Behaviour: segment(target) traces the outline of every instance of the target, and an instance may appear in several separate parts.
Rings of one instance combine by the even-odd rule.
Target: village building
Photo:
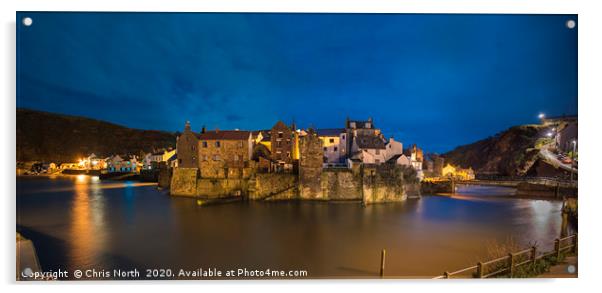
[[[59,169],[62,170],[72,170],[81,168],[79,163],[65,162],[67,163],[62,163],[59,165]]]
[[[451,164],[447,164],[442,170],[442,177],[455,178],[453,179],[460,180],[474,180],[475,178],[475,173],[472,168],[465,169],[457,167],[452,166]]]
[[[188,120],[185,125],[184,131],[181,135],[177,137],[176,145],[176,149],[178,154],[177,164],[179,168],[198,168],[199,163],[198,158],[198,154],[199,134],[192,131],[190,126],[190,122]]]
[[[456,171],[456,168],[450,164],[447,164],[446,166],[442,168],[442,172],[441,176],[444,177],[449,177],[454,175]]]
[[[93,152],[92,154],[91,154],[87,157],[80,159],[78,163],[78,169],[91,170],[101,170],[106,169],[107,165],[105,160],[106,159],[97,157]]]
[[[346,140],[346,146],[348,161],[348,165],[352,165],[357,162],[365,164],[380,164],[385,162],[387,157],[384,137],[379,129],[375,128],[372,118],[367,119],[369,120],[362,121],[346,119],[346,136],[341,138]]]
[[[422,164],[424,160],[423,151],[414,144],[409,148],[404,151],[404,153],[410,160],[412,165],[416,170],[417,171],[422,171]]]
[[[365,135],[359,135],[354,137],[351,149],[352,154],[351,159],[358,159],[364,164],[376,164],[376,165],[386,162],[386,149],[385,142],[381,136]]]
[[[285,125],[282,121],[278,121],[272,128],[270,131],[271,145],[271,159],[275,162],[282,166],[283,169],[287,169],[292,168],[293,156],[292,154],[294,142],[293,141],[294,137],[293,134],[294,124],[292,129]]]
[[[107,173],[134,173],[139,172],[139,168],[137,158],[134,156],[125,156],[115,155],[108,158],[107,163]]]
[[[200,176],[204,178],[223,178],[238,177],[242,176],[242,170],[248,163],[251,157],[253,148],[253,141],[251,132],[247,131],[233,130],[220,130],[216,129],[215,131],[205,131],[200,133],[198,137],[198,152]]]
[[[165,150],[148,153],[145,156],[143,160],[143,165],[142,169],[147,170],[158,169],[160,164],[164,163],[167,166],[171,166],[171,162],[175,161],[176,155],[176,150],[174,149],[172,150]]]
[[[334,166],[344,164],[346,156],[346,139],[345,139],[347,135],[345,129],[339,128],[333,129],[317,129],[316,132],[322,143],[324,158],[324,166]]]
[[[386,149],[385,158],[387,161],[393,157],[399,155],[403,154],[403,145],[401,142],[397,141],[392,137],[387,141],[386,145]]]
[[[406,156],[403,154],[397,154],[387,159],[387,163],[392,164],[411,167],[411,164],[410,159]]]
[[[577,121],[572,121],[562,125],[562,128],[558,129],[557,133],[555,137],[555,141],[557,149],[561,152],[566,153],[573,151],[573,141],[577,142],[578,134],[578,125]]]
[[[264,145],[267,149],[271,151],[271,141],[270,130],[259,130],[255,131],[251,131],[252,139],[255,145],[260,145],[258,144]]]

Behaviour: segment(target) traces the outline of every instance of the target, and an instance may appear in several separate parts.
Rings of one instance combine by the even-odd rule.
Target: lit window
[[[213,155],[213,160],[215,161],[219,161],[220,159],[219,155]]]
[[[238,155],[234,155],[234,161],[237,161],[235,162],[239,161],[239,156]]]

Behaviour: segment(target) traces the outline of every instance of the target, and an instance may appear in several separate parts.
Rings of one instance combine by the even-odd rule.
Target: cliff
[[[460,146],[450,152],[443,154],[446,164],[448,163],[466,168],[471,167],[478,173],[488,173],[509,176],[518,176],[525,175],[535,162],[539,151],[539,147],[547,142],[542,137],[543,126],[539,125],[524,125],[512,127],[491,137],[476,142],[471,144]]]
[[[17,145],[16,149],[17,161],[73,162],[84,156],[94,153],[98,156],[108,156],[114,154],[138,154],[142,151],[147,152],[160,148],[175,147],[176,134],[161,131],[133,129],[102,121],[87,118],[23,109],[17,109],[16,116],[16,135]]]

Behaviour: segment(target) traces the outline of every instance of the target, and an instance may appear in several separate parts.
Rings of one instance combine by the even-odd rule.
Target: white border
[[[15,47],[15,11],[189,11],[238,12],[315,12],[448,13],[508,13],[531,14],[578,14],[579,40],[579,102],[581,174],[580,187],[579,279],[559,280],[524,280],[448,281],[440,282],[418,281],[311,281],[307,282],[295,281],[177,282],[164,283],[134,282],[135,287],[126,286],[114,289],[125,290],[163,291],[216,290],[225,283],[229,286],[225,289],[235,291],[270,291],[283,292],[315,290],[317,286],[326,286],[328,291],[373,291],[390,290],[411,292],[437,291],[488,292],[519,292],[543,290],[547,292],[573,292],[601,287],[597,282],[602,263],[600,242],[602,230],[599,226],[602,206],[602,192],[596,177],[598,166],[602,166],[600,158],[600,136],[602,125],[599,120],[601,92],[599,87],[602,49],[600,41],[601,16],[595,1],[561,1],[493,0],[471,1],[433,0],[411,1],[376,0],[367,1],[351,0],[316,1],[310,0],[273,1],[263,0],[223,0],[219,1],[195,0],[148,1],[134,0],[79,1],[73,0],[5,0],[0,2],[2,23],[1,55],[3,68],[0,72],[0,89],[3,93],[2,106],[3,129],[2,134],[9,137],[2,145],[2,166],[0,176],[0,186],[4,187],[2,206],[4,220],[2,226],[2,268],[0,275],[4,289],[24,291],[79,292],[113,290],[84,283],[54,284],[42,287],[38,284],[24,285],[14,283],[14,254],[15,202],[14,198],[15,126]],[[106,284],[133,284],[110,282]]]

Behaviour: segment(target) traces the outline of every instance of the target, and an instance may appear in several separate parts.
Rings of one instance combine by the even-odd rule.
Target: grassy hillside
[[[17,161],[71,162],[91,153],[95,153],[99,156],[107,156],[113,154],[137,154],[141,151],[148,152],[158,148],[175,147],[176,134],[162,131],[144,130],[133,129],[110,123],[92,119],[17,108],[16,119]]]
[[[536,148],[541,144],[542,136],[541,132],[544,128],[539,125],[525,125],[513,127],[494,136],[476,142],[471,144],[461,146],[443,155],[446,161],[452,164],[461,166],[466,168],[471,167],[476,171],[482,173],[494,173],[507,176],[517,176],[524,175],[536,160],[539,150]]]

